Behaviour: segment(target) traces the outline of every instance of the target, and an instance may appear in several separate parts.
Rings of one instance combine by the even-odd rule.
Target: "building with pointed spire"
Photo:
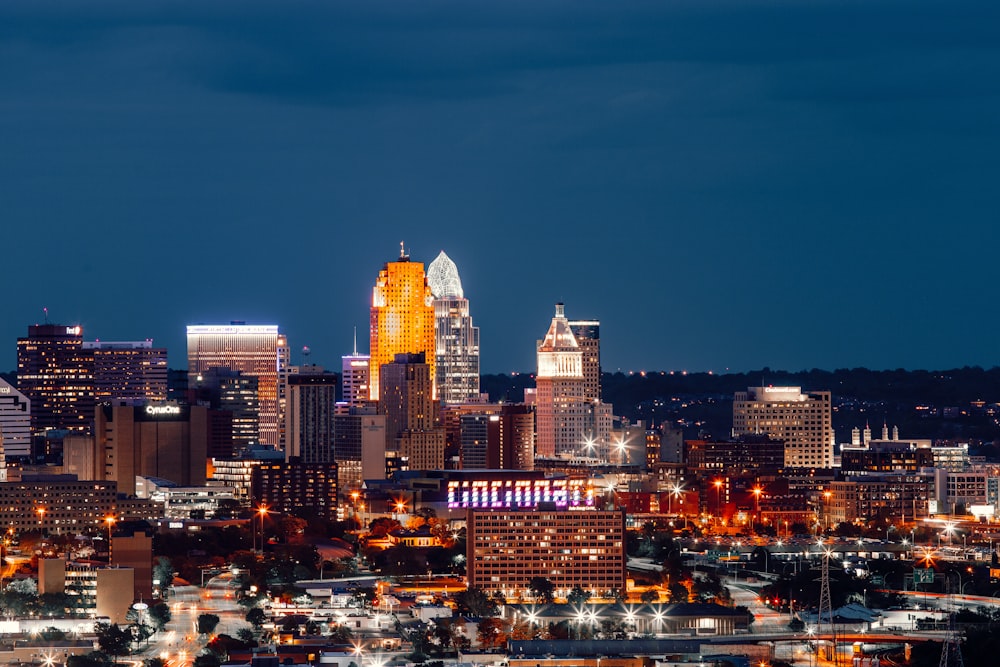
[[[371,400],[378,400],[380,395],[379,375],[381,366],[392,363],[397,354],[424,354],[430,368],[431,378],[435,378],[435,327],[433,297],[421,262],[412,262],[400,243],[400,256],[395,262],[387,262],[379,274],[373,292],[370,316],[370,371],[369,394]]]
[[[583,354],[565,316],[564,304],[558,302],[549,329],[537,349],[536,398],[536,455],[541,456],[551,456],[563,454],[594,454],[585,450],[586,442],[594,440],[591,431],[590,407],[585,398],[583,367]]]
[[[435,377],[438,398],[445,404],[456,404],[469,402],[479,399],[480,376],[479,329],[473,325],[468,300],[464,296],[461,280],[456,265],[442,250],[436,259],[428,266],[427,279],[434,298],[436,366]]]
[[[370,380],[370,355],[364,354],[359,354],[357,346],[357,332],[355,327],[353,353],[349,355],[342,355],[341,394],[340,402],[347,406],[358,406],[368,402],[370,398],[369,390]]]

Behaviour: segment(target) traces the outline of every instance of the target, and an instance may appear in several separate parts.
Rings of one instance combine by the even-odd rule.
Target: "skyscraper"
[[[3,466],[3,458],[28,458],[31,454],[31,408],[29,399],[12,385],[0,378],[0,446],[0,466]]]
[[[297,366],[288,378],[288,396],[286,416],[286,425],[287,457],[299,456],[304,463],[328,463],[334,461],[334,414],[336,399],[337,377],[332,373],[326,373],[321,366]]]
[[[436,362],[435,377],[438,397],[446,404],[462,403],[478,399],[480,383],[479,346],[479,329],[472,324],[469,308],[469,301],[465,297],[456,264],[442,251],[428,267],[427,280],[434,298]]]
[[[396,354],[425,354],[430,369],[432,381],[435,376],[435,329],[433,297],[424,272],[424,264],[410,261],[401,246],[401,255],[397,261],[386,263],[380,272],[373,292],[370,320],[370,374],[369,393],[371,400],[378,400],[380,393],[380,374],[382,365],[393,363]]]
[[[370,383],[370,355],[358,353],[356,331],[353,354],[342,356],[341,393],[341,401],[348,406],[357,406],[370,401],[369,387]]]
[[[167,348],[154,348],[151,339],[140,341],[114,342],[106,341],[84,341],[82,347],[84,351],[89,350],[93,356],[94,370],[94,390],[96,403],[109,400],[137,405],[150,401],[165,401],[167,397]]]
[[[831,418],[831,393],[827,391],[803,393],[800,387],[769,387],[750,387],[746,392],[735,392],[733,408],[733,437],[748,434],[766,434],[785,443],[784,466],[789,467],[814,467],[829,468],[833,466],[834,443],[835,439]]]
[[[601,371],[600,348],[600,322],[596,320],[574,320],[569,322],[569,326],[579,347],[582,354],[582,368],[584,380],[584,400],[593,403],[601,400]]]
[[[286,337],[280,334],[276,325],[247,325],[241,322],[234,322],[229,325],[195,325],[187,327],[188,369],[189,381],[192,386],[196,385],[198,375],[212,368],[229,368],[257,378],[258,386],[260,423],[259,430],[261,443],[284,448],[284,403],[286,399],[287,371],[289,364],[289,350]]]
[[[400,456],[408,458],[410,469],[442,469],[444,465],[445,437],[444,428],[435,425],[436,405],[432,395],[433,387],[430,364],[425,363],[425,354],[398,354],[393,363],[383,365],[380,369],[382,380],[380,387],[379,412],[386,416],[386,431],[387,443],[393,443]]]
[[[17,339],[18,361],[18,389],[31,401],[32,433],[39,436],[49,429],[90,430],[94,417],[94,372],[92,351],[83,349],[83,327],[49,324],[28,326],[28,337]]]
[[[555,313],[545,337],[540,343],[537,350],[536,399],[536,453],[541,456],[551,456],[559,454],[593,454],[585,450],[585,443],[592,438],[590,415],[592,411],[584,397],[583,355],[565,316],[564,304],[556,303]]]

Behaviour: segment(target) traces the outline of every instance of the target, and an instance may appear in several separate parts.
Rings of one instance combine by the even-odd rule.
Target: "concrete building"
[[[572,320],[568,323],[582,355],[583,391],[584,400],[590,403],[596,403],[601,401],[601,368],[600,345],[600,322],[596,320]]]
[[[545,337],[539,344],[537,349],[536,402],[536,454],[541,456],[568,455],[583,453],[587,442],[593,442],[590,406],[585,397],[583,367],[583,355],[566,319],[563,303],[557,303],[555,313]]]
[[[461,465],[463,469],[501,469],[532,470],[534,466],[534,411],[528,406],[517,404],[504,404],[491,413],[467,413],[460,416]]]
[[[96,603],[95,612],[97,616],[107,617],[111,623],[123,624],[127,623],[126,615],[134,603],[141,599],[136,595],[135,572],[131,568],[119,567],[112,568],[98,568],[94,570]],[[151,595],[144,599],[151,599]]]
[[[140,341],[113,342],[109,341],[83,341],[82,350],[90,352],[93,358],[94,378],[94,393],[96,402],[125,402],[135,405],[150,401],[159,402],[167,400],[167,348],[154,348],[151,338]]]
[[[255,506],[264,506],[273,511],[303,517],[313,516],[330,519],[336,517],[338,499],[337,468],[336,463],[307,463],[294,459],[283,463],[262,463],[252,469],[252,501]]]
[[[214,411],[223,412],[230,418],[213,421],[211,442],[209,450],[213,456],[232,457],[248,446],[260,444],[260,394],[258,377],[225,367],[214,367],[199,373],[189,387],[187,403],[209,407]]]
[[[929,516],[930,502],[934,497],[934,477],[931,472],[916,474],[867,475],[832,481],[829,485],[830,497],[823,497],[817,516],[824,528],[833,527],[842,522],[885,520],[895,524],[911,523]]]
[[[468,301],[465,297],[456,264],[442,251],[428,267],[427,280],[434,298],[435,334],[435,378],[438,398],[445,404],[462,403],[479,398],[480,384],[480,346],[479,329],[473,325]]]
[[[800,387],[769,387],[750,387],[746,392],[737,392],[734,397],[733,412],[733,436],[766,434],[785,443],[785,467],[822,467],[829,468],[833,466],[835,438],[832,424],[831,393],[827,391],[803,393]]]
[[[20,481],[0,483],[0,526],[12,528],[17,532],[42,529],[52,533],[78,532],[87,528],[105,529],[105,517],[118,514],[117,487],[113,482],[77,480],[73,475],[33,475],[25,474]]]
[[[375,407],[350,407],[346,414],[339,414],[334,417],[334,455],[333,460],[337,463],[339,488],[346,493],[360,490],[365,479],[381,480],[386,478],[386,445],[387,439],[385,415],[376,414]]]
[[[358,406],[367,403],[371,400],[370,391],[370,355],[357,353],[357,335],[355,329],[354,349],[352,355],[345,355],[341,357],[341,387],[340,402],[348,406]]]
[[[90,350],[83,350],[83,327],[48,324],[28,326],[28,336],[17,340],[18,364],[18,389],[31,403],[32,433],[40,436],[50,429],[89,432],[94,414],[94,379],[93,356]]]
[[[595,596],[608,596],[610,591],[625,591],[626,579],[624,537],[625,513],[620,511],[539,509],[532,510],[469,510],[467,528],[467,567],[469,588],[477,587],[490,594],[499,593],[508,597],[527,597],[531,595],[530,582],[533,577],[545,577],[554,584],[556,597],[565,597],[574,587],[580,587]]]
[[[190,406],[165,403],[142,406],[103,406],[97,411],[94,458],[97,462],[96,473],[100,479],[117,481],[119,492],[135,495],[135,480],[137,476],[166,478],[183,486],[200,486],[205,484],[209,431],[209,409],[202,406]]]
[[[687,450],[685,459],[689,468],[698,470],[708,474],[719,473],[730,475],[760,474],[767,473],[773,474],[784,465],[786,444],[765,434],[755,435],[746,434],[734,439],[724,441],[704,440],[690,440],[685,443]]]
[[[152,544],[152,537],[144,531],[133,529],[120,523],[115,525],[116,530],[112,533],[111,544],[111,565],[115,568],[130,569],[133,573],[133,578],[131,591],[134,600],[151,600],[153,587],[152,580],[152,563],[153,559]],[[97,595],[100,600],[100,588]],[[100,587],[100,578],[97,585]]]
[[[30,459],[31,453],[31,407],[30,400],[14,386],[0,378],[0,448],[0,481],[6,481],[5,476],[6,467],[4,461],[4,457],[13,459],[26,460]]]
[[[260,443],[284,448],[284,406],[286,398],[286,384],[290,355],[287,340],[276,325],[247,325],[242,322],[234,322],[229,325],[196,325],[187,327],[188,371],[190,384],[195,386],[198,375],[214,368],[228,368],[256,378],[258,382]]]
[[[401,245],[401,253],[398,261],[386,263],[380,272],[373,291],[370,319],[370,371],[369,394],[371,400],[379,400],[381,395],[380,378],[382,366],[393,362],[397,354],[423,354],[429,367],[432,383],[435,376],[435,323],[433,297],[421,262],[412,262]]]
[[[286,414],[286,453],[288,457],[299,456],[305,463],[323,463],[334,461],[334,419],[338,381],[336,374],[324,372],[323,368],[315,365],[294,367],[288,378],[288,396]]]
[[[380,378],[379,413],[385,415],[386,421],[387,448],[397,451],[400,456],[408,458],[410,469],[444,469],[445,435],[444,429],[435,424],[436,412],[436,403],[433,396],[433,367],[426,362],[426,354],[397,354],[393,362],[380,366]]]

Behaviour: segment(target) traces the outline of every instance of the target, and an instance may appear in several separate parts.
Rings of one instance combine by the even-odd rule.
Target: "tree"
[[[153,567],[152,578],[157,581],[162,597],[166,597],[161,592],[164,592],[172,585],[174,577],[174,568],[170,559],[163,556],[158,556]]]
[[[159,657],[153,657],[143,660],[143,667],[167,667],[167,663],[163,659]]]
[[[148,618],[153,624],[157,631],[163,631],[172,618],[169,606],[165,603],[161,602],[150,606],[148,610]]]
[[[555,587],[553,583],[548,579],[544,577],[533,577],[529,582],[529,588],[537,599],[542,602],[548,604],[553,602]]]
[[[257,607],[252,608],[246,613],[245,620],[252,625],[255,631],[259,632],[267,618],[267,616],[263,609]]]
[[[659,600],[659,593],[654,588],[650,588],[640,594],[640,601],[643,603],[648,604],[656,602]]]
[[[481,620],[478,626],[478,638],[481,645],[488,649],[494,649],[499,648],[505,645],[508,638],[504,621],[498,618],[486,618]]]
[[[567,603],[578,607],[588,602],[591,597],[590,592],[579,586],[575,586],[567,595]]]
[[[499,612],[499,608],[495,601],[480,588],[473,587],[459,593],[455,597],[457,611],[461,614],[477,617],[489,617],[496,616]]]
[[[197,630],[199,634],[206,635],[211,634],[219,624],[220,618],[217,614],[205,613],[199,615],[197,618]]]
[[[102,623],[95,624],[95,632],[100,650],[104,653],[111,656],[116,657],[124,656],[130,653],[132,638],[132,633],[117,624]]]
[[[193,662],[193,667],[220,667],[221,661],[218,655],[211,651],[207,650],[196,657]]]
[[[250,627],[241,627],[237,632],[237,638],[246,645],[250,647],[257,646],[257,640],[255,630]]]

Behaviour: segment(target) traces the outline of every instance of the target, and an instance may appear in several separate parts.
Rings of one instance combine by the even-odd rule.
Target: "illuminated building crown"
[[[465,298],[457,267],[442,249],[435,260],[430,263],[427,270],[427,280],[435,299],[458,299]]]

